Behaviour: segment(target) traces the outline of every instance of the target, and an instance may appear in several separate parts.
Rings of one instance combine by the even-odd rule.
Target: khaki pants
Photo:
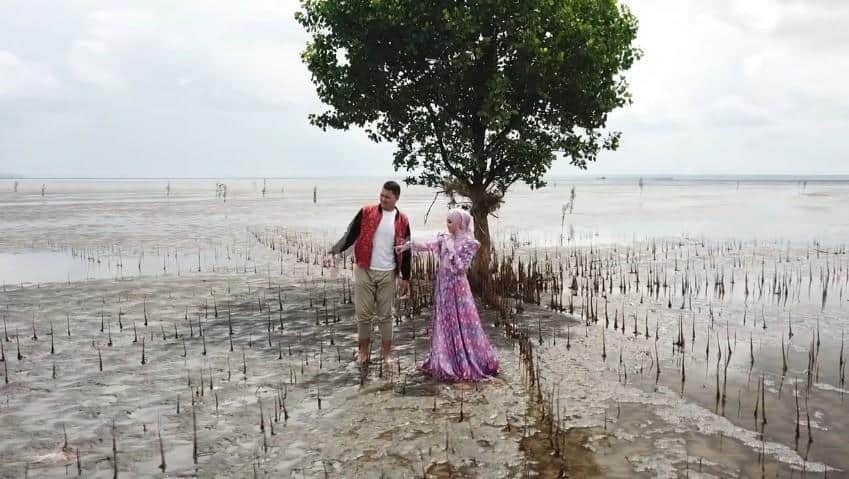
[[[382,341],[391,341],[393,336],[392,309],[395,297],[395,271],[385,271],[365,270],[355,265],[354,272],[354,301],[357,318],[358,336],[359,340],[370,339],[373,328],[373,320],[377,321]]]

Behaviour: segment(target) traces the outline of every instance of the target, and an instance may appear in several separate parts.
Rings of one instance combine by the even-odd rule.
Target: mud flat
[[[578,232],[561,245],[559,199],[569,191],[552,187],[536,195],[552,204],[550,212],[520,192],[493,227],[498,240],[489,287],[480,298],[488,333],[498,347],[504,370],[496,380],[475,386],[435,384],[415,372],[429,337],[429,284],[433,265],[425,259],[417,265],[413,299],[397,303],[397,363],[385,369],[378,362],[361,371],[352,361],[355,343],[349,269],[318,266],[326,245],[348,221],[353,205],[370,201],[373,191],[319,185],[315,203],[312,183],[273,184],[275,193],[260,194],[249,182],[231,185],[226,201],[207,186],[174,182],[166,194],[163,184],[57,184],[45,198],[26,191],[0,195],[4,210],[0,243],[0,307],[3,380],[0,384],[0,477],[177,477],[564,477],[839,477],[849,470],[844,438],[849,425],[844,401],[847,354],[844,329],[849,296],[849,261],[840,224],[824,224],[846,193],[846,186],[828,184],[819,191],[799,191],[795,185],[756,186],[755,199],[776,196],[821,229],[827,241],[807,240],[808,232],[790,230],[786,237],[753,240],[753,232],[669,235],[658,206],[681,192],[677,184],[645,189],[640,206],[618,207],[638,194],[617,185],[587,185],[583,198],[619,198],[573,218]],[[732,203],[714,187],[685,198],[685,207],[714,219]],[[404,200],[412,217],[423,217],[434,194],[413,189]],[[648,229],[624,234],[633,213],[654,221]],[[539,215],[539,227],[524,228],[529,211]],[[416,234],[430,235],[433,223]]]
[[[517,377],[516,358],[507,340],[500,340],[505,372],[496,381],[476,386],[438,385],[416,374],[414,366],[427,345],[427,315],[401,321],[397,333],[399,362],[389,371],[376,364],[364,375],[351,361],[355,344],[350,303],[324,308],[340,298],[339,282],[277,280],[270,289],[264,275],[196,273],[180,277],[93,281],[25,287],[5,291],[3,313],[9,337],[3,339],[7,382],[0,386],[0,476],[58,477],[73,476],[104,477],[114,473],[142,476],[226,476],[275,475],[348,477],[411,476],[430,471],[459,471],[469,475],[508,476],[524,467],[518,444],[524,425],[529,424],[526,391]]]

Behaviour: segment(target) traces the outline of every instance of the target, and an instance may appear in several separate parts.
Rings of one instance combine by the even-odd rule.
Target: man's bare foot
[[[362,366],[363,365],[368,363],[369,361],[369,357],[368,353],[365,353],[361,351],[360,350],[357,354],[357,359],[356,357],[357,364]]]
[[[392,345],[391,341],[383,340],[381,344],[381,355],[385,362],[394,357],[392,353]]]
[[[367,339],[360,339],[358,346],[358,352],[357,363],[361,365],[368,363],[370,359],[370,341]]]
[[[384,370],[389,372],[389,373],[393,374],[397,373],[400,368],[400,360],[392,354],[388,354],[390,355],[382,357]]]

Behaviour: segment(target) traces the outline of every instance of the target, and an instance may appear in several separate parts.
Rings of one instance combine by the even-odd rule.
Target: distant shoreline
[[[729,182],[768,183],[807,182],[811,183],[830,182],[849,182],[849,174],[821,175],[791,175],[787,174],[767,175],[744,174],[740,175],[718,175],[672,174],[644,175],[629,174],[625,175],[591,175],[551,176],[544,178],[548,183],[557,182],[574,181],[585,182],[589,181],[598,182],[608,181],[615,182],[627,181],[662,182]],[[391,175],[382,176],[376,175],[318,176],[259,176],[161,177],[115,177],[29,176],[0,175],[0,180],[49,181],[194,181],[225,180],[240,181],[251,180],[255,181],[264,180],[274,181],[285,180],[334,180],[350,178],[363,179],[391,179],[402,180],[403,177]]]

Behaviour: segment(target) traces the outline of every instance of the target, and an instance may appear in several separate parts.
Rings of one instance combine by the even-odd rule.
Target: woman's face
[[[449,217],[446,221],[446,224],[448,232],[453,235],[458,231],[459,227],[459,225],[452,220],[453,219]]]

